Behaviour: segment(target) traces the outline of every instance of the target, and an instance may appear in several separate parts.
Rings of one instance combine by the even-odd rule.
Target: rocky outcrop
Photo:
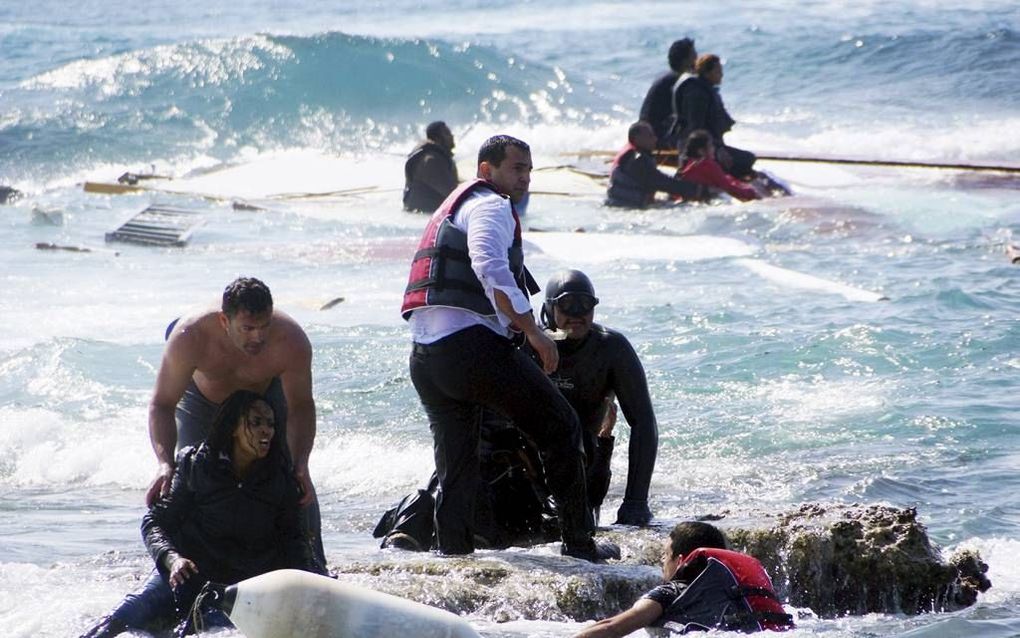
[[[793,607],[806,608],[823,617],[876,612],[913,614],[960,609],[974,603],[979,592],[988,590],[987,567],[975,552],[959,551],[946,561],[930,541],[914,510],[882,506],[806,505],[796,510],[780,514],[734,516],[728,512],[708,517],[727,532],[733,548],[757,556],[771,574],[780,597]],[[498,622],[523,619],[583,621],[608,616],[626,608],[661,580],[660,555],[669,527],[639,529],[614,527],[603,534],[622,545],[623,559],[604,566],[558,556],[558,544],[522,549],[478,553],[469,557],[443,557],[390,550],[380,552],[378,561],[339,562],[331,565],[339,578],[457,612],[482,616]]]
[[[987,566],[975,552],[959,551],[945,562],[940,551],[931,544],[924,526],[917,520],[915,509],[899,509],[881,505],[861,506],[832,506],[806,505],[797,510],[778,516],[770,527],[754,529],[731,529],[728,533],[735,547],[759,557],[771,575],[780,595],[793,606],[809,608],[820,616],[892,612],[910,614],[961,609],[974,603],[979,592],[987,590],[991,586],[985,574]]]

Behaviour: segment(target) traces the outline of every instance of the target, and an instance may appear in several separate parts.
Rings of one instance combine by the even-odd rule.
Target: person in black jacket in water
[[[617,513],[616,524],[645,526],[653,516],[648,504],[649,488],[657,454],[658,430],[643,367],[629,341],[622,334],[594,323],[594,308],[599,302],[590,279],[580,270],[563,270],[548,281],[542,313],[543,324],[556,341],[561,363],[551,379],[578,414],[585,449],[588,504],[597,515],[611,483],[610,463],[614,445],[613,429],[618,401],[630,428],[627,480],[624,499]],[[556,540],[557,533],[545,489],[540,457],[524,435],[503,416],[488,411],[482,425],[481,450],[483,486],[476,501],[475,531],[487,545],[496,547]],[[433,545],[434,475],[429,487],[408,496],[383,516],[373,534],[383,540],[383,547],[423,551]]]
[[[676,117],[673,108],[673,91],[677,82],[693,71],[695,61],[697,57],[694,41],[688,37],[672,42],[668,52],[668,62],[670,70],[657,78],[648,90],[640,108],[640,119],[651,124],[658,140],[656,147],[660,149],[675,149],[679,140],[671,136]]]
[[[756,175],[753,166],[757,158],[749,151],[729,146],[724,143],[724,136],[736,123],[725,108],[719,90],[724,75],[722,62],[716,54],[705,54],[697,58],[695,65],[695,75],[687,76],[678,82],[674,90],[674,110],[677,115],[674,136],[679,145],[679,153],[684,156],[686,143],[692,132],[705,129],[712,137],[716,153],[716,159],[727,173],[738,178],[750,178]]]
[[[415,148],[408,156],[405,165],[405,187],[403,193],[403,206],[406,211],[430,213],[434,212],[445,199],[457,186],[459,181],[456,164],[453,158],[453,150],[455,146],[454,136],[444,121],[436,121],[429,124],[426,130],[426,140]]]
[[[180,450],[169,494],[154,503],[141,522],[144,543],[157,566],[141,590],[126,597],[111,614],[103,618],[82,637],[93,638],[112,636],[131,629],[149,629],[177,621],[177,636],[193,631],[189,618],[194,599],[206,581],[230,584],[267,572],[287,568],[317,571],[312,547],[300,529],[298,483],[283,452],[272,408],[260,394],[244,390],[233,393],[222,405],[207,439],[202,444]],[[210,612],[204,621],[208,625],[229,625],[229,620],[219,612]]]

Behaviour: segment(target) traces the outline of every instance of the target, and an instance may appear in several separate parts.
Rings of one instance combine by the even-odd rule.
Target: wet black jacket
[[[646,501],[657,454],[658,430],[643,367],[629,341],[621,334],[595,323],[588,336],[582,341],[565,340],[557,342],[560,358],[559,369],[550,377],[577,412],[584,434],[584,441],[590,464],[597,458],[597,435],[603,416],[603,407],[606,397],[614,393],[630,429],[629,464],[625,500]]]
[[[678,84],[674,91],[674,109],[678,116],[676,137],[681,147],[691,132],[700,129],[705,129],[711,134],[718,149],[723,146],[723,135],[731,129],[735,122],[726,110],[717,87],[703,78],[696,76],[690,76]]]
[[[427,141],[414,149],[409,155],[405,165],[405,187],[403,193],[403,205],[405,210],[433,213],[456,187],[458,183],[457,169],[451,152],[440,145]]]
[[[673,107],[673,87],[680,75],[674,71],[670,71],[658,77],[650,87],[641,106],[639,119],[647,122],[652,125],[658,140],[657,148],[675,148],[675,141],[669,137],[674,122]]]
[[[656,192],[660,191],[680,196],[686,199],[698,198],[700,191],[698,185],[668,176],[661,172],[651,154],[639,152],[636,148],[631,148],[619,156],[610,176],[610,185],[607,191],[606,205],[633,208],[644,208],[653,202]]]
[[[243,482],[234,476],[230,459],[224,454],[215,455],[206,445],[181,451],[169,494],[152,506],[142,520],[142,534],[146,546],[161,572],[167,574],[173,562],[180,557],[188,558],[196,565],[204,578],[221,583],[234,583],[275,569],[290,568],[314,571],[310,545],[299,531],[299,486],[282,457],[272,455],[258,464]]]

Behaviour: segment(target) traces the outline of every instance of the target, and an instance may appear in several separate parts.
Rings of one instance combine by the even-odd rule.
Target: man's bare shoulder
[[[222,329],[220,325],[219,310],[208,310],[189,315],[183,316],[177,320],[167,339],[167,351],[183,353],[206,347]]]
[[[273,314],[273,329],[275,333],[274,341],[281,351],[291,355],[299,353],[311,352],[310,342],[304,330],[294,318],[282,311],[274,309]]]

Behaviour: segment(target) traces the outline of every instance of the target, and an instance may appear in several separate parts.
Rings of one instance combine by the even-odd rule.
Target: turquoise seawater
[[[701,52],[718,52],[727,66],[722,92],[738,123],[730,142],[759,152],[1015,165],[1020,148],[1020,12],[1013,3],[862,2],[847,6],[825,3],[524,2],[500,7],[472,1],[367,3],[329,8],[309,2],[185,2],[8,3],[0,7],[0,182],[24,190],[25,198],[0,210],[0,618],[5,636],[73,636],[127,592],[148,564],[138,533],[143,491],[154,471],[146,430],[146,410],[168,320],[215,300],[223,285],[239,274],[257,275],[271,285],[277,304],[304,324],[313,344],[318,433],[310,467],[322,501],[327,554],[336,561],[379,556],[369,533],[382,510],[425,480],[431,469],[431,437],[407,374],[408,332],[397,311],[411,249],[424,220],[398,210],[402,159],[429,120],[444,118],[455,132],[462,167],[488,135],[505,131],[531,142],[538,167],[577,161],[560,153],[620,146],[648,85],[664,68],[669,41],[690,34]],[[1003,254],[1020,229],[1017,176],[909,169],[857,168],[772,162],[768,169],[791,182],[797,194],[787,199],[637,212],[605,209],[597,197],[533,196],[526,226],[648,236],[648,249],[610,260],[578,253],[570,261],[532,252],[528,261],[540,281],[567,265],[588,271],[602,300],[596,319],[627,334],[645,363],[660,428],[660,452],[652,487],[651,507],[661,522],[709,513],[791,508],[805,502],[881,502],[915,508],[942,548],[976,547],[989,564],[993,587],[968,611],[908,618],[891,615],[804,621],[797,636],[1020,636],[1020,419],[1018,411],[1020,272]],[[231,210],[229,202],[147,193],[115,197],[84,194],[79,183],[143,169],[180,176],[192,169],[271,162],[292,178],[309,156],[330,156],[348,184],[379,187],[367,194],[325,202],[280,200],[258,213]],[[153,202],[194,208],[207,220],[184,250],[105,245],[102,235]],[[744,243],[751,257],[699,257],[652,248],[654,238],[700,235],[709,253],[730,240]],[[541,621],[500,626],[472,617],[486,636],[568,636],[578,625]],[[606,518],[623,496],[627,426],[621,424]],[[865,302],[834,292],[833,282],[883,294],[888,301]],[[89,247],[90,253],[38,251],[36,242]],[[346,300],[328,312],[318,306],[340,295]],[[795,274],[825,279],[820,288]]]

